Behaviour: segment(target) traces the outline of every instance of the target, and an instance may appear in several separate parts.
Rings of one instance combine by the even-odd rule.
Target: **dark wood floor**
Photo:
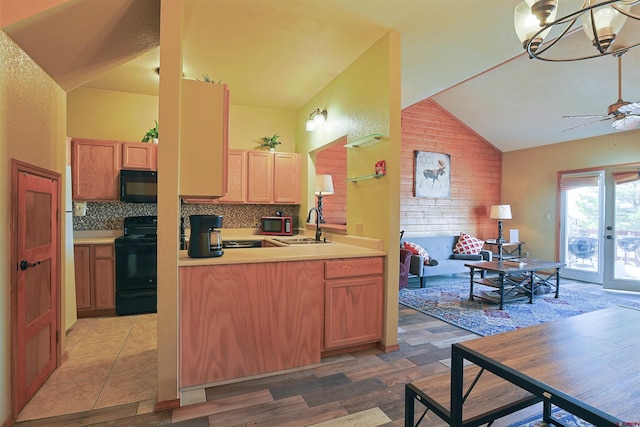
[[[399,306],[399,351],[386,354],[374,349],[327,359],[317,366],[279,375],[211,388],[206,391],[207,402],[183,407],[175,410],[136,415],[137,403],[39,420],[17,423],[16,426],[72,426],[87,425],[110,426],[147,426],[168,424],[187,426],[334,426],[404,426],[404,384],[413,380],[448,371],[451,343],[478,337],[471,333],[403,306]],[[537,406],[495,422],[494,427],[506,426],[542,409]],[[429,414],[421,426],[441,426],[446,424]],[[593,285],[586,285],[593,291]]]

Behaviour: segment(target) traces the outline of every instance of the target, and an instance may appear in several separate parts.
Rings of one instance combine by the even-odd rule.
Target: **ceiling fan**
[[[568,131],[585,126],[613,119],[612,127],[618,130],[630,130],[640,126],[640,101],[632,103],[622,100],[622,86],[621,79],[622,73],[621,69],[622,65],[622,56],[628,51],[623,51],[616,54],[618,65],[618,100],[608,107],[607,115],[589,115],[561,116],[564,118],[601,118],[601,119],[563,130],[563,132]]]

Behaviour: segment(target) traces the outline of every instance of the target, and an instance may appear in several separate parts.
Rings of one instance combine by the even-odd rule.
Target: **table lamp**
[[[334,194],[334,191],[332,177],[333,176],[325,174],[316,175],[315,188],[315,193],[318,198],[318,203],[317,207],[318,211],[319,223],[325,223],[322,212],[323,208],[323,196],[330,195]]]
[[[490,219],[498,219],[498,238],[495,240],[498,245],[498,254],[499,260],[502,260],[502,244],[507,241],[503,238],[503,220],[508,219],[512,219],[512,217],[510,205],[492,205],[490,212]]]

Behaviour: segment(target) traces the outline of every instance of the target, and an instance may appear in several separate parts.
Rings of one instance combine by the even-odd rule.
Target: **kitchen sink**
[[[258,248],[262,247],[262,240],[223,240],[222,245],[224,249],[241,248]]]
[[[332,243],[322,240],[318,241],[313,238],[309,237],[299,237],[297,238],[275,239],[273,239],[277,241],[288,245],[315,244],[317,244]]]

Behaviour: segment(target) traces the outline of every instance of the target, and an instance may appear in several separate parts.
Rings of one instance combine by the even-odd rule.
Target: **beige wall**
[[[518,228],[520,232],[520,239],[526,243],[533,257],[547,259],[556,259],[556,252],[559,226],[557,198],[557,173],[561,171],[640,162],[640,131],[631,131],[611,134],[607,136],[586,139],[505,153],[503,157],[502,203],[511,205],[513,219],[504,222],[505,233],[512,228]]]
[[[398,264],[399,230],[400,139],[400,38],[397,32],[389,32],[373,45],[298,111],[296,122],[296,150],[304,155],[312,152],[346,135],[349,142],[373,133],[380,133],[384,135],[382,142],[372,146],[349,150],[347,154],[347,168],[349,177],[373,174],[376,161],[387,160],[387,174],[384,178],[367,180],[348,184],[347,213],[348,234],[357,235],[356,224],[362,224],[362,236],[382,240],[388,253],[386,266],[385,317],[384,345],[397,345]],[[302,190],[304,196],[301,211],[301,217],[315,204],[314,196],[315,172],[314,158],[310,154],[302,164],[302,176],[306,178]],[[313,132],[307,132],[304,127],[309,114],[317,108],[327,109],[328,115],[326,125]]]
[[[14,158],[61,174],[63,178],[61,184],[64,189],[65,145],[66,121],[65,94],[5,33],[0,31],[0,118],[1,122],[0,127],[0,173],[2,177],[0,189],[0,204],[6,208],[0,210],[0,240],[2,247],[3,261],[0,265],[0,353],[0,424],[9,418],[11,410],[10,405],[10,285],[11,273],[9,259],[11,238],[8,226],[10,219],[10,176],[10,159]],[[61,221],[60,235],[64,238],[64,221]],[[61,312],[64,317],[64,305]],[[64,277],[63,270],[60,277]]]

